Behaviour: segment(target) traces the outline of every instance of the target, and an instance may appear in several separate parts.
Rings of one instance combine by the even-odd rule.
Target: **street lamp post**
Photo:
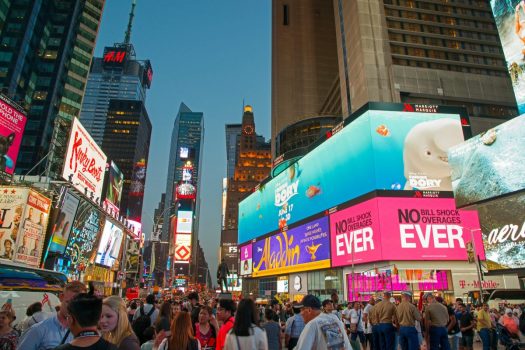
[[[479,254],[478,256],[476,244],[474,238],[474,231],[483,231],[480,229],[469,229],[471,234],[471,239],[474,256],[474,260],[476,267],[477,272],[479,281],[479,285],[480,297],[481,303],[483,303],[483,288],[482,284],[483,280],[483,277],[480,265]]]

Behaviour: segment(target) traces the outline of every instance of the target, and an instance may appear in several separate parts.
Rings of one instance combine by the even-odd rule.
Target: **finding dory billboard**
[[[447,154],[449,148],[462,142],[470,136],[469,120],[463,108],[405,104],[370,103],[349,117],[341,127],[334,128],[333,135],[267,183],[261,184],[258,189],[239,204],[238,242],[243,243],[278,230],[286,230],[289,225],[375,190],[416,190],[425,192],[452,191],[451,177]]]

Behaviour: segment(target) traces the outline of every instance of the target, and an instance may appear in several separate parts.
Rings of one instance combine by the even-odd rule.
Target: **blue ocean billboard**
[[[281,230],[291,224],[375,190],[403,190],[452,191],[452,187],[447,155],[449,148],[465,140],[462,124],[468,124],[468,117],[459,114],[465,110],[451,108],[445,112],[437,106],[408,105],[405,111],[397,110],[371,109],[356,113],[357,117],[350,116],[351,122],[267,183],[260,185],[258,189],[239,204],[238,242],[243,243],[274,231]]]

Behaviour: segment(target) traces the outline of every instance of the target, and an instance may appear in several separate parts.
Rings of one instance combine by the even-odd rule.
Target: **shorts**
[[[472,335],[468,335],[462,334],[462,336],[460,339],[460,346],[465,347],[472,348],[473,346],[473,340],[474,336]]]

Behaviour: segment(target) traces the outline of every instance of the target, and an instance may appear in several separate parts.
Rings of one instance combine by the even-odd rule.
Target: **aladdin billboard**
[[[525,116],[520,116],[485,132],[449,150],[448,158],[452,169],[453,188],[457,206],[461,207],[484,200],[521,190],[525,188],[525,140]]]
[[[337,211],[330,215],[331,247],[332,267],[345,266],[355,263],[359,264],[377,261],[400,260],[420,261],[433,260],[441,261],[456,260],[467,260],[467,244],[474,237],[475,246],[481,259],[485,258],[482,239],[479,230],[479,223],[476,211],[468,211],[456,210],[454,198],[398,198],[376,197]]]
[[[24,110],[2,94],[0,94],[0,180],[9,181],[14,173],[20,147],[27,119]]]
[[[346,126],[336,128],[333,135],[269,182],[260,185],[258,189],[239,204],[239,242],[243,243],[273,231],[285,229],[289,225],[375,190],[393,190],[452,191],[452,183],[447,154],[449,148],[463,142],[466,136],[470,136],[468,128],[464,128],[462,124],[468,125],[468,119],[463,114],[465,110],[452,108],[447,109],[436,106],[428,106],[389,104],[369,104],[366,109],[353,115],[345,122]]]
[[[525,77],[524,73],[525,67],[525,61],[524,57],[525,47],[525,4],[519,0],[491,0],[490,2],[500,39],[512,84],[518,108],[519,114],[525,113]]]
[[[252,249],[253,261],[253,266],[252,277],[264,276],[326,268],[330,268],[330,246],[328,217],[323,217],[286,231],[280,232],[257,241],[253,245]],[[245,261],[241,260],[241,264]]]
[[[103,187],[107,158],[100,148],[81,124],[76,117],[73,120],[62,176],[66,180],[71,182],[74,187],[82,193],[93,193],[94,198],[101,198]]]

